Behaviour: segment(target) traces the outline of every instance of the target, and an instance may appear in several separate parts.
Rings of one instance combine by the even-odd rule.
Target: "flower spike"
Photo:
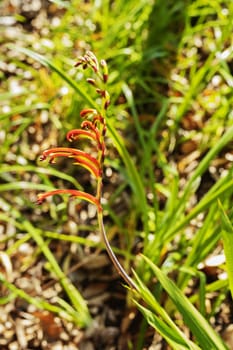
[[[96,57],[91,51],[87,51],[85,55],[78,58],[75,67],[82,66],[82,69],[91,68],[94,74],[94,78],[88,78],[87,82],[94,87],[96,92],[101,99],[101,105],[97,110],[93,108],[85,108],[80,112],[80,116],[83,120],[80,129],[74,129],[69,131],[66,136],[67,140],[71,142],[80,139],[85,138],[93,142],[96,147],[95,151],[96,157],[79,149],[68,147],[55,147],[44,151],[39,160],[44,160],[48,159],[50,163],[54,163],[58,157],[65,157],[73,159],[73,164],[81,166],[94,176],[96,185],[96,193],[93,195],[86,192],[74,189],[56,189],[43,193],[38,194],[37,204],[42,204],[45,199],[50,196],[67,194],[74,197],[84,200],[96,206],[100,233],[105,244],[109,256],[116,269],[128,285],[134,289],[138,289],[122,266],[114,253],[109,242],[104,228],[101,202],[103,181],[103,166],[105,155],[105,137],[107,125],[106,124],[106,111],[110,104],[110,97],[108,91],[104,88],[108,78],[108,68],[105,60],[98,61]]]

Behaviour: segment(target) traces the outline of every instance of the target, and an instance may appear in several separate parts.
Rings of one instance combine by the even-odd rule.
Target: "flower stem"
[[[107,237],[103,221],[103,215],[102,211],[100,212],[98,212],[98,222],[101,236],[105,244],[107,252],[114,266],[120,275],[129,286],[133,289],[137,290],[137,286],[136,285],[127,273],[120,263],[113,251]]]

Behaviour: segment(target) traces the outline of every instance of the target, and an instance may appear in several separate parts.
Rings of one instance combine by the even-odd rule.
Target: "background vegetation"
[[[232,246],[233,136],[232,92],[233,46],[233,2],[220,0],[138,1],[60,1],[56,0],[36,2],[4,1],[0,4],[1,15],[0,86],[0,158],[0,256],[1,304],[0,323],[7,326],[0,326],[0,346],[5,349],[13,349],[18,343],[21,348],[53,349],[57,346],[73,349],[232,349],[232,303],[233,283]],[[104,183],[104,214],[107,233],[116,253],[127,271],[132,272],[139,291],[135,293],[125,288],[109,262],[98,234],[94,207],[66,198],[54,198],[39,206],[35,205],[37,193],[53,188],[88,188],[92,191],[94,184],[84,171],[79,170],[66,160],[57,162],[56,166],[41,163],[38,158],[44,149],[66,143],[65,136],[67,131],[80,126],[80,110],[98,100],[85,79],[91,73],[74,68],[74,62],[87,50],[92,50],[98,58],[107,60],[110,71],[108,89],[111,96],[111,104],[108,121],[106,169]]]

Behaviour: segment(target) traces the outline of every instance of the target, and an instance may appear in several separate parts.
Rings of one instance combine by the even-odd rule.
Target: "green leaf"
[[[192,349],[201,349],[197,346],[193,347],[188,346],[185,340],[181,337],[179,333],[174,332],[174,330],[172,329],[163,321],[151,311],[139,304],[139,303],[135,302],[138,308],[144,316],[147,321],[157,332],[161,334],[161,335],[173,349],[177,350]]]
[[[29,49],[20,47],[16,47],[16,48],[9,45],[10,48],[15,48],[13,49],[24,54],[39,62],[46,67],[57,73],[62,79],[63,80],[77,92],[91,107],[99,109],[98,108],[98,107],[94,101],[85,91],[85,90],[81,89],[77,82],[69,77],[69,75],[64,72],[61,68],[56,65],[50,60],[48,59],[44,56],[33,51]]]
[[[232,297],[233,299],[233,226],[220,201],[219,199],[218,203],[221,215],[222,225],[222,231],[221,231],[223,242],[224,251],[226,259],[226,267],[228,275],[229,281],[229,285]]]
[[[6,119],[10,116],[14,115],[15,114],[20,114],[28,112],[33,110],[42,109],[49,109],[50,105],[46,103],[35,103],[37,104],[27,105],[23,105],[17,106],[13,108],[11,108],[9,112],[2,113],[0,116],[0,120]]]
[[[36,228],[28,221],[24,219],[23,223],[22,223],[25,229],[31,236],[43,253],[50,265],[51,269],[58,279],[70,300],[71,303],[76,311],[76,315],[77,317],[75,321],[82,327],[90,324],[91,318],[85,301],[78,290],[76,288],[71,282],[70,280],[64,273],[59,266],[55,257],[49,248],[41,235],[41,231]]]
[[[180,349],[176,345],[182,346],[182,349],[189,349],[196,350],[200,347],[195,346],[178,327],[170,317],[167,312],[160,304],[150,291],[140,279],[134,271],[134,274],[136,279],[137,291],[135,291],[136,294],[139,293],[139,297],[148,305],[149,309],[141,309],[141,306],[135,301],[137,305],[143,313],[148,323],[160,333],[167,340],[169,344],[173,344],[175,350]]]
[[[157,278],[170,297],[174,304],[182,315],[185,323],[189,328],[195,336],[198,342],[201,346],[203,350],[224,350],[229,349],[223,342],[217,333],[214,331],[206,320],[198,311],[183,293],[179,289],[174,282],[167,277],[162,270],[161,270],[154,264],[147,257],[143,256],[144,259],[152,269]]]

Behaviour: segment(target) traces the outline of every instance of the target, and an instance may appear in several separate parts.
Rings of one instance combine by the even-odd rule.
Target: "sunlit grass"
[[[50,29],[45,41],[41,35],[35,45],[24,32],[18,40],[11,40],[11,48],[4,46],[8,53],[5,63],[14,65],[13,74],[8,80],[4,78],[0,93],[1,150],[0,189],[3,200],[0,218],[4,228],[7,222],[12,224],[16,233],[24,233],[28,239],[33,240],[41,253],[50,265],[50,274],[54,273],[73,304],[72,310],[65,309],[63,304],[53,311],[57,313],[63,310],[75,322],[85,326],[89,321],[89,313],[79,292],[63,280],[64,275],[49,247],[50,240],[66,241],[62,228],[64,223],[70,219],[64,204],[50,202],[40,210],[34,206],[37,190],[53,188],[51,177],[59,183],[71,183],[74,187],[82,188],[71,167],[58,164],[56,168],[38,166],[38,157],[41,151],[64,141],[66,130],[80,125],[79,113],[84,105],[98,106],[98,102],[85,84],[85,74],[78,73],[72,68],[77,56],[87,49],[93,50],[97,56],[108,60],[110,73],[109,86],[112,102],[108,123],[109,151],[106,164],[111,174],[118,174],[117,182],[111,182],[111,176],[105,180],[114,189],[113,193],[106,193],[105,216],[107,230],[116,226],[121,233],[121,248],[114,251],[125,257],[125,267],[136,270],[140,293],[136,297],[138,306],[148,323],[154,327],[174,349],[226,349],[212,328],[207,332],[205,323],[219,311],[219,301],[210,313],[205,307],[207,291],[216,293],[218,301],[228,297],[227,279],[210,281],[200,267],[208,257],[222,251],[221,242],[222,238],[226,257],[226,266],[217,266],[223,272],[228,271],[230,287],[232,293],[232,279],[230,265],[230,254],[227,249],[232,228],[231,201],[233,189],[232,174],[232,152],[231,141],[233,136],[232,91],[232,50],[233,4],[222,0],[168,3],[143,1],[139,2],[118,0],[113,2],[105,1],[100,7],[96,1],[92,6],[81,1],[66,2],[64,12]],[[1,280],[14,296],[19,296],[31,302],[31,296],[27,295],[1,276]],[[74,238],[70,235],[69,240],[78,244],[96,247],[95,243],[83,237]],[[185,296],[187,289],[198,279],[200,283],[195,295]],[[131,251],[136,242],[140,242],[139,249],[146,257],[138,255],[133,260]],[[6,238],[3,234],[0,241],[10,258],[13,252],[6,244]],[[113,212],[119,202],[123,203],[127,197],[127,210]],[[35,299],[34,305],[49,309],[48,303]],[[188,320],[176,320],[176,311],[188,315]],[[14,252],[22,242],[16,235],[13,242]],[[74,312],[81,306],[84,317],[79,320]],[[186,326],[194,336],[189,339],[182,334]],[[140,341],[142,346],[145,328],[141,327]],[[161,303],[161,288],[167,292]],[[148,304],[140,307],[140,298]],[[44,237],[40,234],[46,226]],[[218,199],[222,202],[219,210]],[[176,284],[173,290],[172,279]]]

